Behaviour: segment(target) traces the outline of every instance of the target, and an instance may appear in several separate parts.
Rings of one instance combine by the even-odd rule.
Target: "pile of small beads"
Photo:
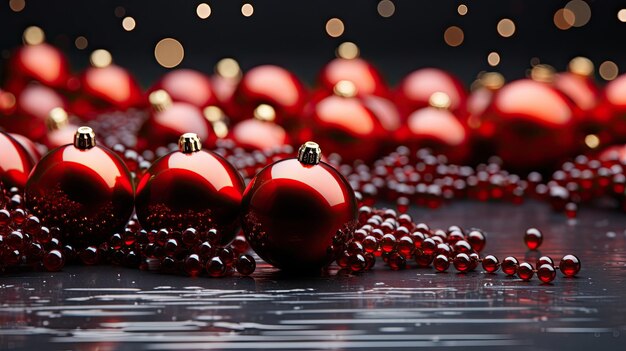
[[[450,226],[447,230],[431,229],[425,223],[414,223],[410,215],[405,213],[398,215],[393,209],[377,210],[365,205],[359,208],[359,227],[346,245],[338,249],[336,262],[342,268],[357,272],[369,270],[374,266],[377,257],[382,257],[385,263],[393,270],[406,269],[408,261],[414,261],[417,267],[433,267],[440,272],[446,272],[452,264],[457,271],[463,273],[475,270],[481,262],[485,272],[494,273],[501,268],[504,273],[509,276],[517,274],[520,279],[527,281],[531,279],[535,273],[542,282],[549,283],[556,277],[556,268],[559,268],[566,277],[574,277],[580,269],[580,261],[575,255],[567,255],[562,258],[558,267],[554,266],[554,261],[548,256],[541,257],[536,264],[537,270],[528,262],[519,263],[515,257],[509,256],[501,262],[494,255],[479,256],[486,244],[486,236],[480,229],[464,230],[457,226]],[[538,248],[542,240],[542,233],[536,229],[530,228],[525,235],[525,242],[530,249]]]

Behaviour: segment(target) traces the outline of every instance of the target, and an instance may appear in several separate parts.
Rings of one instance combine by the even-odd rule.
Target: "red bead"
[[[46,270],[52,272],[59,271],[63,268],[64,264],[64,255],[58,250],[52,250],[45,254],[43,261],[43,265]]]
[[[242,203],[243,213],[243,229],[248,241],[257,254],[267,262],[282,269],[313,269],[322,267],[330,263],[333,258],[329,251],[333,243],[345,243],[355,229],[357,218],[356,200],[352,188],[335,168],[323,162],[315,165],[310,165],[295,159],[286,159],[267,166],[254,178],[245,191]]]
[[[559,268],[564,276],[569,277],[573,277],[577,275],[581,268],[581,263],[579,259],[574,255],[569,254],[564,256],[561,260],[559,264]]]
[[[480,261],[480,256],[476,253],[474,252],[469,255],[470,259],[470,266],[469,270],[471,271],[475,270],[475,269]]]
[[[500,264],[498,258],[492,255],[486,255],[482,260],[482,266],[484,270],[488,273],[494,273],[500,268]]]
[[[442,243],[438,243],[440,244],[437,244],[436,252],[434,252],[438,255],[442,255],[449,256],[452,254],[452,249],[448,244]]]
[[[94,246],[90,246],[85,248],[80,252],[79,256],[81,260],[82,263],[86,265],[94,265],[98,263],[99,259],[99,254],[98,249]]]
[[[106,240],[114,233],[123,229],[133,210],[134,190],[131,175],[121,159],[113,151],[98,145],[83,149],[70,144],[56,149],[47,154],[32,170],[25,189],[26,204],[29,210],[43,220],[46,225],[58,227],[64,232],[69,234],[68,243],[78,246],[89,244],[96,245]]]
[[[202,263],[199,256],[196,254],[190,254],[185,260],[183,266],[185,273],[190,276],[195,276],[199,275],[202,270]]]
[[[349,266],[352,271],[355,272],[359,272],[364,271],[367,265],[367,262],[365,258],[362,254],[355,254],[351,256],[350,257],[349,262]]]
[[[542,264],[537,271],[537,275],[540,280],[544,283],[549,283],[553,281],[555,279],[556,275],[556,271],[553,265],[549,264]]]
[[[433,261],[433,265],[436,270],[440,272],[444,272],[447,271],[450,265],[450,262],[447,256],[442,254],[438,254]]]
[[[21,189],[25,187],[29,174],[35,163],[26,150],[21,145],[18,141],[6,133],[0,131],[0,149],[2,152],[0,155],[0,182],[4,184],[7,187],[17,187]]]
[[[422,242],[420,247],[424,254],[429,256],[434,254],[437,246],[437,243],[432,239],[434,238],[427,238],[422,241]]]
[[[534,273],[534,269],[530,263],[524,262],[520,264],[519,265],[517,269],[517,274],[519,278],[525,281],[528,281],[533,277]]]
[[[537,261],[535,266],[537,267],[541,267],[542,265],[546,264],[550,265],[554,267],[554,262],[551,257],[547,256],[541,256]]]
[[[524,237],[524,241],[527,247],[531,250],[535,250],[539,248],[542,243],[543,239],[543,237],[542,232],[535,228],[529,228],[526,232]]]
[[[457,253],[465,253],[469,255],[473,250],[472,247],[467,241],[463,240],[458,240],[454,245],[454,252]]]
[[[515,275],[517,271],[518,267],[518,260],[514,257],[509,256],[504,259],[501,264],[501,268],[502,272],[509,276]]]
[[[466,240],[469,242],[473,250],[477,252],[481,252],[483,249],[486,243],[486,239],[484,234],[480,231],[476,230],[472,230],[467,236]]]
[[[429,267],[433,261],[434,255],[430,254],[426,254],[422,252],[416,252],[415,257],[415,261],[418,267]]]
[[[380,246],[382,251],[388,253],[394,251],[396,247],[396,239],[394,235],[390,234],[386,234],[382,237]]]
[[[387,263],[392,270],[400,270],[405,268],[406,266],[406,261],[405,257],[399,254],[394,252],[395,253],[391,253],[387,261]]]
[[[238,272],[242,275],[246,276],[250,275],[255,271],[256,267],[256,263],[255,259],[251,256],[246,254],[247,255],[240,255],[235,264],[235,267],[237,271]]]
[[[471,264],[470,257],[465,253],[458,253],[455,257],[453,261],[454,267],[460,272],[466,272],[470,270]]]
[[[461,240],[465,240],[465,236],[461,233],[463,232],[458,231],[454,230],[456,231],[451,231],[448,235],[446,240],[450,245],[454,245],[457,242]]]
[[[223,245],[228,244],[235,236],[239,225],[240,207],[244,183],[237,170],[222,157],[210,151],[199,150],[191,152],[176,151],[166,155],[153,164],[140,181],[137,187],[135,204],[138,218],[143,227],[147,229],[172,228],[180,230],[191,227],[201,231],[217,229],[217,241]]]
[[[366,236],[362,243],[365,252],[372,253],[378,250],[378,242],[375,237],[371,236]]]
[[[206,267],[207,272],[209,276],[214,277],[223,277],[226,273],[226,266],[219,257],[213,257],[207,262]]]

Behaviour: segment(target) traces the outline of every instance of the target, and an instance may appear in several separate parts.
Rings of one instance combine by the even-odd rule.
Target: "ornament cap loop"
[[[318,144],[312,141],[308,141],[299,147],[297,160],[302,163],[308,165],[316,165],[320,163],[321,159],[321,150]]]
[[[335,85],[333,89],[334,94],[345,98],[351,98],[356,96],[357,94],[357,88],[355,84],[351,81],[347,80],[339,80]]]
[[[171,106],[172,100],[168,93],[164,90],[160,89],[153,92],[149,95],[149,101],[154,110],[158,112],[162,112]]]
[[[594,72],[594,66],[592,61],[585,57],[578,56],[574,58],[570,61],[568,65],[568,69],[570,72],[580,76],[586,77],[590,77]]]
[[[48,117],[46,120],[46,125],[48,130],[51,131],[58,130],[68,125],[69,121],[68,114],[62,107],[57,107],[52,109],[49,113]]]
[[[259,104],[255,109],[253,113],[255,118],[262,121],[266,121],[270,122],[274,121],[276,117],[276,113],[274,108],[271,105],[267,104]]]
[[[90,149],[96,146],[96,137],[95,133],[92,128],[86,126],[82,126],[77,129],[74,138],[74,146],[79,149],[84,150]]]
[[[202,149],[202,145],[200,139],[196,133],[184,133],[179,139],[179,150],[184,153],[191,153],[200,151]]]
[[[439,109],[446,109],[450,108],[451,104],[451,100],[449,96],[445,93],[441,92],[435,92],[430,96],[429,101],[429,105],[432,107]]]

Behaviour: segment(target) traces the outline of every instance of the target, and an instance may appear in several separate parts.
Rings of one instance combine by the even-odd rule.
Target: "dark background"
[[[5,59],[12,48],[20,44],[23,30],[30,25],[40,26],[46,33],[48,41],[58,46],[69,55],[73,67],[77,70],[85,66],[90,52],[98,48],[109,49],[117,63],[128,68],[137,75],[145,87],[168,70],[158,65],[154,57],[154,46],[161,38],[174,37],[185,47],[185,58],[179,67],[189,67],[210,73],[218,59],[227,56],[235,57],[245,69],[264,63],[278,64],[292,70],[310,84],[314,83],[317,71],[334,56],[334,50],[342,41],[353,41],[359,45],[363,57],[375,63],[392,84],[411,71],[422,66],[437,66],[458,75],[469,84],[480,70],[498,69],[509,79],[523,77],[533,56],[562,70],[573,56],[582,55],[591,58],[597,67],[605,60],[612,60],[621,67],[626,67],[626,54],[624,44],[626,25],[618,20],[617,13],[626,3],[611,0],[588,1],[592,11],[591,21],[585,26],[564,31],[556,28],[553,21],[554,13],[568,1],[542,0],[420,1],[394,0],[396,11],[391,18],[382,18],[377,11],[378,0],[249,1],[254,7],[254,14],[248,18],[241,14],[242,1],[211,0],[203,1],[60,1],[26,0],[26,7],[20,12],[12,12],[6,0],[0,4],[0,49]],[[465,40],[460,47],[448,47],[443,40],[443,32],[451,25],[459,26],[465,32]],[[326,20],[336,16],[344,21],[345,31],[340,38],[332,38],[325,33]],[[497,22],[506,16],[516,23],[516,32],[510,39],[499,36],[496,29]],[[138,23],[134,31],[126,32],[122,27],[122,17],[115,16],[115,8],[124,7],[127,16],[132,16]],[[196,14],[196,6],[202,2],[208,3],[212,10],[211,16],[203,21]],[[501,56],[500,66],[489,68],[487,54],[496,50]],[[74,47],[74,39],[82,35],[88,39],[89,45],[84,51]],[[470,10],[464,17],[457,14],[457,6],[464,3]]]

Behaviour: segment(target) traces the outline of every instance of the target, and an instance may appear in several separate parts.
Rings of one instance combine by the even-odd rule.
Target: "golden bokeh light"
[[[456,47],[462,44],[464,40],[464,33],[462,29],[456,26],[452,26],[448,28],[447,28],[445,32],[444,33],[444,39],[447,45],[454,47]]]
[[[622,9],[618,12],[617,16],[619,21],[624,22],[626,22],[626,9]]]
[[[585,136],[584,142],[590,149],[594,149],[598,147],[600,144],[600,140],[598,136],[593,134],[588,134],[590,135]]]
[[[244,3],[241,8],[241,12],[243,16],[248,17],[252,16],[254,12],[254,6],[248,3]]]
[[[23,10],[24,9],[26,5],[25,0],[10,0],[9,2],[9,6],[11,10],[15,12],[19,12]]]
[[[201,19],[205,19],[209,17],[210,16],[212,11],[210,6],[209,5],[205,3],[202,3],[197,6],[196,11],[197,16]]]
[[[344,31],[344,25],[342,21],[340,19],[336,18],[332,18],[327,21],[325,28],[326,28],[326,30],[327,34],[332,37],[338,37],[342,35]]]
[[[561,30],[566,30],[571,28],[575,20],[575,15],[571,10],[567,9],[560,9],[555,12],[553,20],[556,27]]]
[[[468,12],[468,7],[464,4],[462,4],[458,6],[457,9],[458,14],[462,16],[466,15]]]
[[[598,71],[601,77],[605,80],[609,81],[614,79],[618,76],[619,72],[619,68],[618,68],[617,64],[612,61],[605,61],[599,66],[599,70]]]
[[[515,32],[516,28],[515,24],[511,19],[505,18],[501,20],[500,20],[497,25],[497,30],[499,34],[503,37],[507,38],[512,36]]]
[[[171,38],[164,38],[157,43],[155,47],[154,54],[157,61],[161,66],[168,68],[172,68],[178,66],[182,61],[184,57],[184,49],[182,45],[178,40]]]
[[[74,43],[77,49],[82,50],[86,49],[88,45],[88,41],[87,38],[83,36],[80,36],[75,39]]]
[[[0,108],[5,109],[9,109],[15,106],[16,100],[15,95],[9,92],[0,92]]]
[[[487,60],[489,65],[493,67],[497,66],[500,62],[500,55],[496,52],[492,52],[488,54]]]
[[[378,4],[377,6],[377,10],[380,16],[386,18],[391,17],[395,12],[395,7],[394,3],[390,0],[381,0]]]
[[[98,49],[93,52],[90,57],[90,62],[93,67],[101,68],[109,66],[112,62],[112,56],[109,51],[102,49]]]
[[[238,63],[235,59],[231,58],[223,58],[216,64],[215,69],[216,73],[221,76],[227,78],[239,78],[241,75],[241,71],[240,67]]]
[[[134,18],[129,16],[123,19],[122,24],[123,28],[127,31],[131,31],[135,29],[136,25],[136,22]]]
[[[36,26],[31,26],[27,28],[26,28],[23,34],[23,40],[25,44],[32,45],[37,45],[43,43],[45,40],[45,34],[41,28]]]
[[[357,58],[360,54],[360,52],[358,47],[355,43],[351,42],[345,42],[341,44],[340,44],[336,52],[337,57],[339,57],[345,59],[352,59]]]
[[[572,12],[574,19],[569,23],[575,27],[581,27],[587,24],[591,17],[591,9],[589,5],[585,1],[581,0],[573,0],[568,2],[564,8]]]

